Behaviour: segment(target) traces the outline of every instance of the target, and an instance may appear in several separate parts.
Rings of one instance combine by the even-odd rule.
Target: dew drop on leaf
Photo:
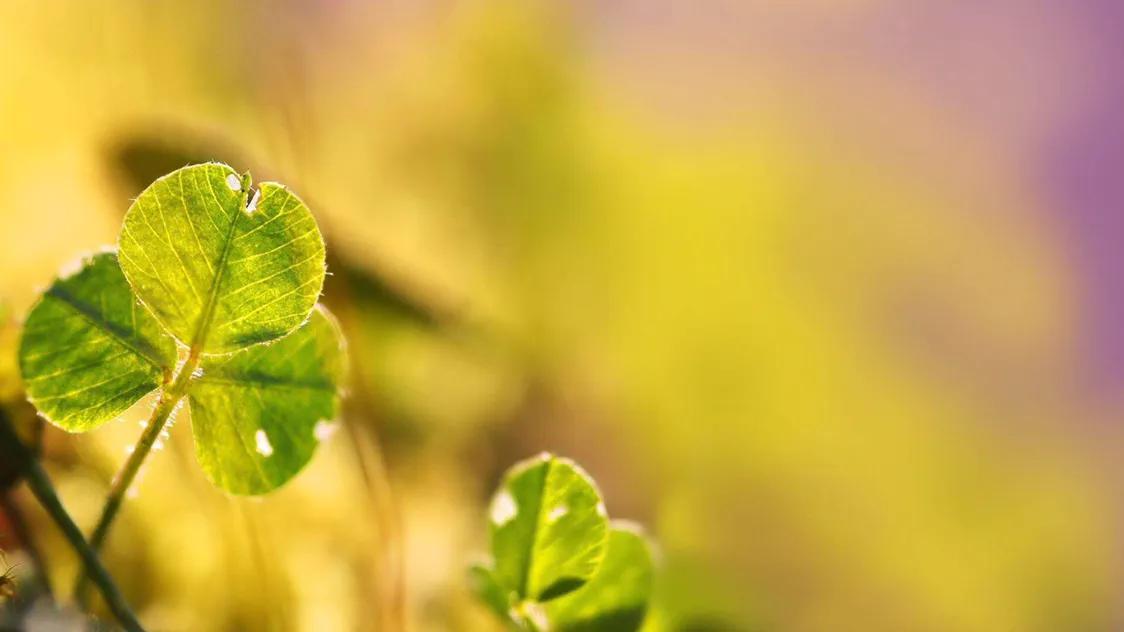
[[[273,454],[273,448],[264,430],[258,429],[255,434],[256,449],[258,453],[262,454],[263,456],[268,457]]]
[[[547,517],[549,523],[553,523],[560,519],[568,513],[568,508],[565,504],[554,507],[549,513]]]
[[[491,509],[491,518],[494,524],[498,526],[502,526],[514,519],[518,512],[518,508],[514,498],[510,493],[505,490],[498,494],[493,502]]]

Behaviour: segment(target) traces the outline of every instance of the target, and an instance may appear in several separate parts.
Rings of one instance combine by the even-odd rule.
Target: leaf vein
[[[181,320],[185,317],[180,302],[174,299],[174,294],[159,274],[159,270],[152,261],[143,245],[129,230],[129,223],[124,223],[124,234],[132,239],[148,263],[149,267],[152,271],[150,275],[155,277],[168,296],[170,302],[174,307]],[[139,264],[126,254],[126,249],[121,248],[119,254],[136,266],[138,270],[145,270]],[[143,205],[139,208],[140,214],[146,225],[149,225]],[[158,236],[157,234],[157,240],[163,243]]]
[[[259,389],[266,390],[273,389],[286,390],[309,391],[333,395],[336,391],[336,387],[328,383],[310,382],[284,381],[273,378],[264,377],[228,376],[223,377],[206,374],[195,383],[200,386],[230,386],[247,389]]]
[[[309,279],[297,286],[290,289],[282,294],[239,317],[223,323],[222,327],[228,327],[246,320],[254,314],[302,290],[311,282],[316,282],[320,279],[314,278]]]
[[[119,374],[114,375],[107,379],[97,383],[85,386],[63,393],[36,398],[34,403],[38,403],[71,397],[78,394],[92,390],[121,379],[132,376],[138,373],[143,373],[143,369],[136,369],[127,373]]]
[[[246,256],[230,261],[231,264],[237,264],[271,254],[281,249],[289,246],[306,237],[317,233],[318,229],[315,227],[298,236],[294,237],[280,245],[267,251]]]
[[[200,240],[191,215],[187,207],[186,195],[184,185],[184,170],[180,170],[178,178],[180,186],[180,200],[186,221],[191,231],[198,249],[204,262],[213,276],[215,271]],[[197,193],[199,193],[199,188],[193,171],[193,185]]]
[[[155,191],[153,197],[156,203],[158,212],[167,238],[167,244],[169,248],[173,253],[182,270],[188,285],[197,302],[201,299],[194,285],[191,274],[184,263],[173,243],[168,230],[165,216],[160,199],[159,191]]]
[[[114,355],[104,358],[97,358],[92,361],[85,364],[66,367],[49,373],[36,375],[26,380],[26,384],[35,383],[50,378],[54,378],[83,370],[100,364],[104,364],[126,356],[130,355],[130,351],[126,350]]]
[[[234,241],[238,241],[262,229],[276,220],[298,210],[300,206],[299,199],[290,194],[289,198],[284,204],[277,214],[250,230],[236,237]],[[292,208],[288,208],[291,202],[297,202]],[[259,203],[264,205],[265,201],[263,200]]]
[[[78,304],[71,301],[69,296],[54,289],[48,291],[48,295],[57,300],[62,304],[67,306],[97,329],[107,334],[111,339],[135,353],[159,370],[165,369],[158,356],[151,355],[150,351],[137,346],[131,341],[121,335],[118,331],[102,321],[95,319]]]
[[[320,252],[316,251],[309,256],[269,275],[243,285],[227,294],[227,298],[231,297],[249,288],[271,280],[278,276],[321,256]]]

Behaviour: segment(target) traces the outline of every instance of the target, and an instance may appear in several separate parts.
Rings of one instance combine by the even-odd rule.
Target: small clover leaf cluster
[[[625,521],[609,521],[601,495],[592,479],[575,462],[545,453],[512,466],[490,504],[491,561],[471,567],[470,577],[475,594],[511,628],[519,630],[602,631],[626,632],[638,630],[644,621],[652,588],[653,562],[650,545],[639,527]]]
[[[252,495],[271,491],[293,477],[310,460],[317,443],[317,423],[335,418],[346,364],[343,339],[333,317],[317,303],[325,276],[325,245],[316,222],[306,205],[281,184],[264,183],[252,191],[250,178],[221,163],[209,163],[181,168],[155,181],[130,205],[116,249],[85,258],[77,270],[56,280],[32,308],[23,331],[18,359],[29,399],[52,424],[71,432],[87,432],[114,418],[150,392],[160,392],[144,441],[151,442],[185,397],[190,408],[197,458],[210,481],[230,493]]]

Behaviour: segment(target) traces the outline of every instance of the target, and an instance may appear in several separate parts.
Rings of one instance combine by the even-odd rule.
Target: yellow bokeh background
[[[148,178],[190,161],[216,159],[294,188],[317,214],[334,261],[324,299],[344,321],[354,370],[343,426],[292,484],[259,500],[231,499],[205,482],[194,459],[187,412],[149,463],[109,542],[105,560],[145,622],[153,630],[477,630],[496,625],[467,592],[464,569],[484,545],[487,496],[506,465],[545,448],[574,457],[600,481],[611,514],[643,522],[660,546],[659,585],[648,625],[651,630],[1108,630],[1120,621],[1115,397],[1090,397],[1077,377],[1084,279],[1042,197],[1020,169],[1016,127],[985,135],[899,74],[871,71],[863,51],[740,37],[739,22],[760,18],[812,33],[875,20],[890,2],[615,3],[522,1],[245,3],[215,2],[3,3],[0,10],[0,295],[10,320],[0,371],[6,401],[20,399],[13,356],[19,320],[58,269],[81,253],[114,241],[123,212]],[[85,437],[47,431],[47,467],[79,524],[90,525],[147,408],[144,404]],[[21,493],[61,588],[69,586],[78,565],[31,498]],[[1035,82],[1016,77],[996,88],[1013,100],[1033,93]],[[1045,97],[1017,111],[1029,119],[1062,106]]]

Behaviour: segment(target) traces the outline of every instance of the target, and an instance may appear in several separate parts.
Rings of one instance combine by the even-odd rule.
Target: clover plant
[[[190,409],[196,456],[206,476],[218,487],[234,495],[263,495],[288,481],[308,463],[317,445],[320,427],[335,417],[346,363],[343,338],[331,314],[317,303],[325,276],[325,245],[315,219],[303,201],[282,185],[268,182],[252,189],[250,177],[223,164],[211,163],[181,168],[155,181],[136,198],[126,214],[117,247],[87,257],[48,288],[27,316],[18,356],[28,398],[44,418],[68,432],[87,432],[116,417],[150,392],[159,394],[144,431],[113,485],[90,543],[95,552],[101,546],[129,485],[173,414],[185,401]]]
[[[609,521],[601,494],[593,480],[573,461],[545,453],[511,467],[491,502],[489,527],[491,555],[488,561],[471,566],[469,573],[474,592],[509,628],[521,630],[605,631],[626,632],[639,629],[645,616],[652,586],[653,564],[649,543],[639,528],[626,521]]]
[[[309,207],[282,185],[266,182],[254,189],[250,178],[221,163],[183,167],[155,181],[136,198],[125,216],[118,246],[86,257],[52,283],[29,312],[20,340],[19,361],[28,399],[49,422],[71,433],[88,432],[119,416],[145,396],[154,394],[152,412],[138,441],[112,485],[97,524],[88,541],[65,510],[41,465],[0,411],[0,463],[22,476],[84,564],[74,593],[85,606],[87,581],[95,583],[117,620],[128,630],[142,629],[97,554],[145,458],[182,404],[190,408],[196,458],[210,482],[232,495],[259,495],[272,491],[294,477],[311,459],[324,425],[336,417],[346,366],[344,339],[333,317],[318,302],[325,276],[325,244]],[[626,632],[641,628],[647,610],[653,575],[652,553],[646,537],[631,523],[609,520],[598,486],[577,464],[546,453],[511,467],[490,504],[490,558],[469,571],[476,594],[510,629]]]

